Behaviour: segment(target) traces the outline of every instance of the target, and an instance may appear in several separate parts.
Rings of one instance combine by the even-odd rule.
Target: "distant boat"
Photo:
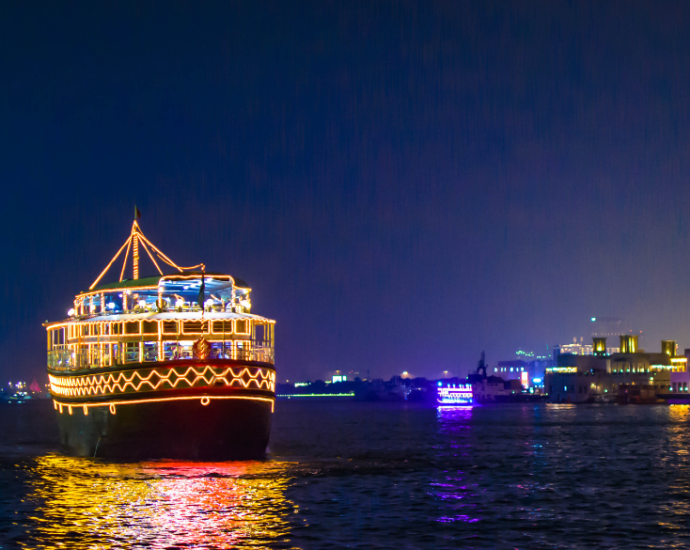
[[[135,218],[129,238],[89,289],[77,294],[67,319],[44,324],[48,332],[48,369],[50,392],[57,412],[61,443],[70,455],[133,459],[144,458],[232,459],[259,458],[265,455],[275,398],[274,321],[251,313],[250,288],[245,282],[226,274],[206,272],[203,263],[186,269],[177,265],[144,236]],[[159,274],[153,277],[139,278],[139,249],[145,250]],[[119,280],[104,284],[100,282],[122,252],[126,251]],[[133,279],[123,279],[130,250]],[[173,274],[164,274],[158,262],[173,268]]]

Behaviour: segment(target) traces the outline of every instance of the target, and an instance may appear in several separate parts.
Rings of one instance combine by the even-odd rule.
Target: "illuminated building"
[[[135,219],[129,238],[88,290],[77,295],[65,321],[46,323],[50,390],[58,416],[61,441],[68,453],[81,456],[207,458],[260,457],[266,449],[275,397],[274,321],[251,313],[250,289],[246,283],[229,275],[204,271],[206,266],[179,267],[145,237]],[[144,250],[159,273],[154,277],[139,278],[139,251]],[[125,255],[118,282],[99,284],[121,253]],[[133,279],[123,279],[131,249]],[[171,267],[175,273],[165,275],[159,264]]]
[[[674,376],[687,378],[687,358],[676,354],[676,341],[662,341],[662,352],[646,352],[638,348],[638,337],[634,335],[620,335],[620,352],[610,354],[606,352],[606,337],[595,337],[592,345],[594,352],[590,355],[561,354],[557,356],[556,365],[546,368],[544,386],[551,402],[611,402],[622,399],[634,386],[636,393],[642,386],[647,394],[659,399],[668,399],[672,389],[671,383]]]
[[[546,366],[550,365],[552,360],[538,359],[527,362],[522,360],[504,361],[499,361],[497,366],[489,369],[493,375],[508,381],[519,381],[523,389],[527,389],[531,387],[539,387],[543,378]],[[540,381],[537,383],[533,382],[536,379]]]
[[[582,337],[578,343],[577,338],[573,338],[573,344],[563,344],[554,347],[554,356],[562,354],[587,355],[593,355],[597,349],[596,341],[599,341],[599,348],[601,348],[601,341],[606,342],[606,338],[595,336],[592,344],[585,344]],[[608,354],[619,353],[619,348],[604,346],[603,351]],[[597,351],[601,352],[602,348]]]

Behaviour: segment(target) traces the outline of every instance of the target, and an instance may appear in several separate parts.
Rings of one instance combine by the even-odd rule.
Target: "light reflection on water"
[[[270,447],[272,461],[216,464],[161,462],[118,464],[63,457],[39,446],[39,428],[51,428],[52,408],[23,419],[17,416],[23,409],[0,409],[0,548],[371,548],[395,550],[425,548],[687,548],[690,535],[690,406],[546,405],[528,404],[432,409],[412,404],[381,403],[281,402],[277,407]]]
[[[37,458],[32,484],[34,490],[27,497],[35,502],[35,529],[25,547],[65,548],[103,548],[139,547],[156,548],[185,547],[221,548],[268,547],[285,540],[288,534],[287,516],[295,508],[284,496],[287,479],[283,474],[283,464],[253,462],[229,463],[156,462],[136,464],[108,464],[93,460],[70,458],[52,454]]]
[[[480,520],[476,515],[476,504],[472,502],[477,486],[468,481],[468,477],[463,471],[452,469],[439,472],[438,478],[431,483],[432,490],[431,494],[440,504],[439,509],[440,515],[436,521],[442,523],[461,522],[474,523]],[[469,406],[444,406],[437,409],[439,435],[449,447],[453,457],[463,456],[471,451],[467,437],[471,427],[472,414],[473,408]]]

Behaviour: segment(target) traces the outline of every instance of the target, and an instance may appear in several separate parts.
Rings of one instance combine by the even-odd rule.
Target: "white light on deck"
[[[75,314],[75,310],[76,309],[72,308],[70,309],[69,309],[67,313],[69,317],[70,316],[73,316]]]

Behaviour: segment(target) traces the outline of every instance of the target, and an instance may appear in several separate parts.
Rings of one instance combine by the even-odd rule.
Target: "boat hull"
[[[274,390],[274,373],[272,366],[221,361],[194,362],[182,364],[148,365],[90,373],[66,373],[50,376],[62,447],[65,453],[74,456],[129,460],[165,458],[200,460],[243,460],[264,458],[269,438],[275,395]],[[152,388],[156,391],[142,391]]]
[[[141,403],[117,407],[114,415],[108,407],[92,408],[86,416],[80,407],[73,407],[71,415],[63,406],[63,413],[57,412],[61,446],[65,452],[73,456],[136,460],[156,458],[170,458],[200,460],[236,460],[259,459],[264,457],[270,434],[272,407],[271,403],[246,400],[214,399],[205,406],[200,404],[200,400],[181,400]]]

